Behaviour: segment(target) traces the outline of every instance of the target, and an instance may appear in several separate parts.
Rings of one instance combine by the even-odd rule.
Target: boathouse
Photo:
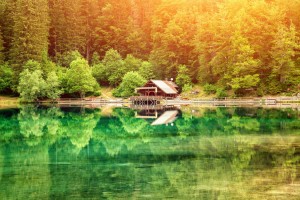
[[[150,80],[142,87],[136,88],[135,92],[139,94],[141,95],[139,96],[159,96],[165,98],[176,98],[178,95],[178,87],[175,83],[171,81],[155,80]]]
[[[153,105],[159,104],[160,100],[165,99],[172,99],[176,98],[179,94],[178,93],[178,87],[175,83],[171,81],[155,80],[150,80],[142,87],[140,87],[135,89],[135,93],[139,94],[139,96],[131,97],[131,101],[135,104],[139,104],[143,105],[146,104],[150,105],[155,104]]]

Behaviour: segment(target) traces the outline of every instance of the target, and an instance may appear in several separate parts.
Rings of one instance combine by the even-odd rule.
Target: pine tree
[[[248,41],[240,32],[236,32],[231,38],[230,50],[227,55],[226,70],[224,77],[224,82],[227,82],[232,88],[235,92],[239,92],[239,90],[244,89],[248,89],[257,86],[260,80],[257,71],[260,64],[258,60],[254,59],[253,54],[254,56],[254,51],[250,45]]]
[[[288,28],[284,26],[279,27],[277,32],[274,38],[272,52],[271,50],[271,55],[273,59],[273,62],[269,64],[271,64],[272,72],[269,78],[271,87],[269,89],[272,94],[277,93],[282,91],[286,92],[289,87],[300,83],[299,78],[300,75],[298,70],[296,70],[295,61],[296,51],[299,49],[298,38],[296,34],[295,26],[293,24]]]
[[[14,69],[15,75],[16,73],[15,81],[17,81],[18,77],[22,70],[22,66],[27,60],[31,60],[42,61],[43,53],[48,51],[48,36],[49,28],[48,21],[49,23],[48,8],[48,0],[16,0],[16,11],[14,15],[13,37],[12,42],[12,46],[10,50],[10,62]]]
[[[1,26],[0,27],[0,63],[1,65],[4,61],[4,52],[3,39],[2,35]]]
[[[131,12],[130,5],[127,0],[123,1],[115,0],[110,0],[104,4],[101,8],[99,15],[97,18],[97,27],[95,31],[96,37],[97,51],[102,57],[105,53],[105,52],[112,48],[116,50],[123,56],[129,53],[126,38],[128,38],[129,33],[133,31],[131,25],[130,27],[129,22]]]
[[[0,25],[1,23],[3,41],[4,51],[3,50],[6,60],[9,56],[9,51],[11,47],[12,44],[13,34],[14,19],[13,19],[15,11],[16,1],[17,0],[4,0],[0,3],[2,11],[0,18]]]
[[[176,67],[179,64],[183,64],[189,66],[190,70],[194,72],[193,74],[197,75],[197,66],[194,67],[195,61],[197,61],[197,54],[194,53],[194,47],[193,42],[196,31],[196,24],[197,12],[195,12],[194,7],[198,4],[192,1],[190,7],[187,1],[176,1],[172,2],[168,1],[164,1],[158,8],[153,18],[152,30],[153,46],[153,50],[151,53],[150,58],[155,67],[159,69],[164,69],[157,75],[163,78],[167,76],[170,77],[176,77]],[[192,78],[196,78],[196,76]]]

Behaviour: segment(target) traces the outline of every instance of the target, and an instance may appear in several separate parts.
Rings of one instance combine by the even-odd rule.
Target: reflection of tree
[[[106,151],[109,155],[114,156],[118,154],[121,150],[124,143],[123,137],[124,138],[126,138],[126,133],[124,130],[120,121],[117,117],[113,117],[109,118],[107,117],[103,117],[99,123],[98,122],[97,126],[94,131],[93,139],[97,142],[98,142],[104,146]]]
[[[60,133],[60,129],[61,125],[60,122],[59,117],[62,116],[62,112],[57,108],[40,109],[32,105],[28,105],[26,106],[22,106],[18,115],[19,126],[20,128],[20,132],[26,139],[28,145],[36,145],[41,142],[52,143],[56,140],[57,135]]]
[[[135,118],[134,115],[134,111],[130,109],[115,109],[114,112],[115,110],[114,114],[119,118],[126,133],[133,135],[137,134],[138,135],[142,135],[142,130],[146,127],[148,123],[144,120]]]
[[[9,110],[0,110],[0,140],[2,144],[5,142],[7,142],[13,139],[19,131],[19,126],[18,121],[16,116],[17,112],[17,110],[16,109],[13,109]]]
[[[164,199],[168,197],[183,199],[277,199],[287,196],[289,191],[289,199],[298,199],[300,192],[294,185],[300,184],[299,130],[297,126],[299,120],[294,110],[271,110],[243,108],[231,108],[203,109],[200,116],[184,113],[174,122],[174,126],[152,126],[146,121],[139,119],[133,119],[133,111],[126,109],[114,109],[112,117],[100,117],[98,110],[91,110],[87,109],[83,112],[69,111],[62,111],[57,108],[49,108],[23,107],[19,113],[10,111],[0,112],[1,141],[0,152],[0,199],[6,199],[13,198],[13,193],[18,198],[43,198],[63,199],[80,198],[137,199],[141,198]],[[137,127],[138,131],[133,130],[131,126]],[[270,127],[269,122],[275,127]]]
[[[95,112],[92,110],[87,110],[84,112],[70,112],[65,114],[64,119],[65,119],[63,124],[65,135],[69,138],[73,145],[80,149],[88,145],[90,140],[92,137],[94,128],[95,128],[99,120],[100,116],[101,115],[97,113],[99,112]]]

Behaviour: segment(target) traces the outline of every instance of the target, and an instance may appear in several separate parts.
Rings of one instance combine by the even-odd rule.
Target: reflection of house
[[[174,122],[177,118],[178,110],[170,110],[172,111],[167,111],[165,112],[150,125],[154,126],[157,125],[170,124]]]
[[[178,95],[178,87],[175,83],[171,81],[155,80],[149,80],[143,87],[137,88],[136,88],[135,92],[141,95],[139,96],[149,97],[153,97],[153,96],[165,98],[176,98]]]
[[[162,106],[161,107],[155,106],[153,108],[147,107],[149,109],[137,109],[135,116],[136,118],[147,119],[154,119],[154,120],[151,124],[152,126],[157,125],[171,124],[172,123],[177,119],[177,115],[179,114],[179,110],[177,110],[174,106],[170,107],[166,107]]]

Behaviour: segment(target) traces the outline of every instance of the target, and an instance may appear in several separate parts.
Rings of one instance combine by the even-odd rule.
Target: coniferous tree
[[[77,50],[83,54],[84,53],[85,39],[84,31],[85,27],[82,20],[81,11],[81,0],[63,0],[65,1],[57,0],[49,0],[50,10],[50,16],[51,20],[50,31],[50,51],[51,55],[55,56],[63,54],[66,52],[73,51]]]
[[[259,61],[253,58],[254,51],[245,37],[244,37],[237,31],[231,38],[230,51],[227,55],[226,71],[224,77],[224,81],[228,83],[236,93],[237,91],[243,89],[248,89],[257,86],[260,80],[259,75],[257,72],[259,65]]]
[[[14,17],[13,34],[12,45],[10,51],[10,62],[13,66],[16,77],[14,78],[17,83],[19,74],[22,72],[22,65],[28,60],[33,59],[31,60],[42,61],[43,53],[48,50],[49,19],[48,12],[48,0],[29,0],[17,0],[15,10]]]
[[[9,51],[11,47],[12,43],[13,35],[14,17],[16,2],[16,0],[3,0],[2,2],[1,0],[0,13],[0,24],[2,31],[3,42],[4,52],[3,50],[6,59],[8,59]]]
[[[1,25],[0,27],[0,63],[1,65],[4,61],[4,52],[3,39],[1,29]]]
[[[270,82],[270,92],[274,94],[281,92],[281,90],[286,91],[290,89],[287,87],[292,87],[297,85],[300,83],[299,78],[300,74],[296,66],[295,60],[296,52],[299,48],[298,39],[296,33],[295,26],[292,24],[289,28],[282,26],[278,28],[278,32],[276,33],[271,54],[273,62],[271,64],[270,62],[272,71],[269,78]]]

